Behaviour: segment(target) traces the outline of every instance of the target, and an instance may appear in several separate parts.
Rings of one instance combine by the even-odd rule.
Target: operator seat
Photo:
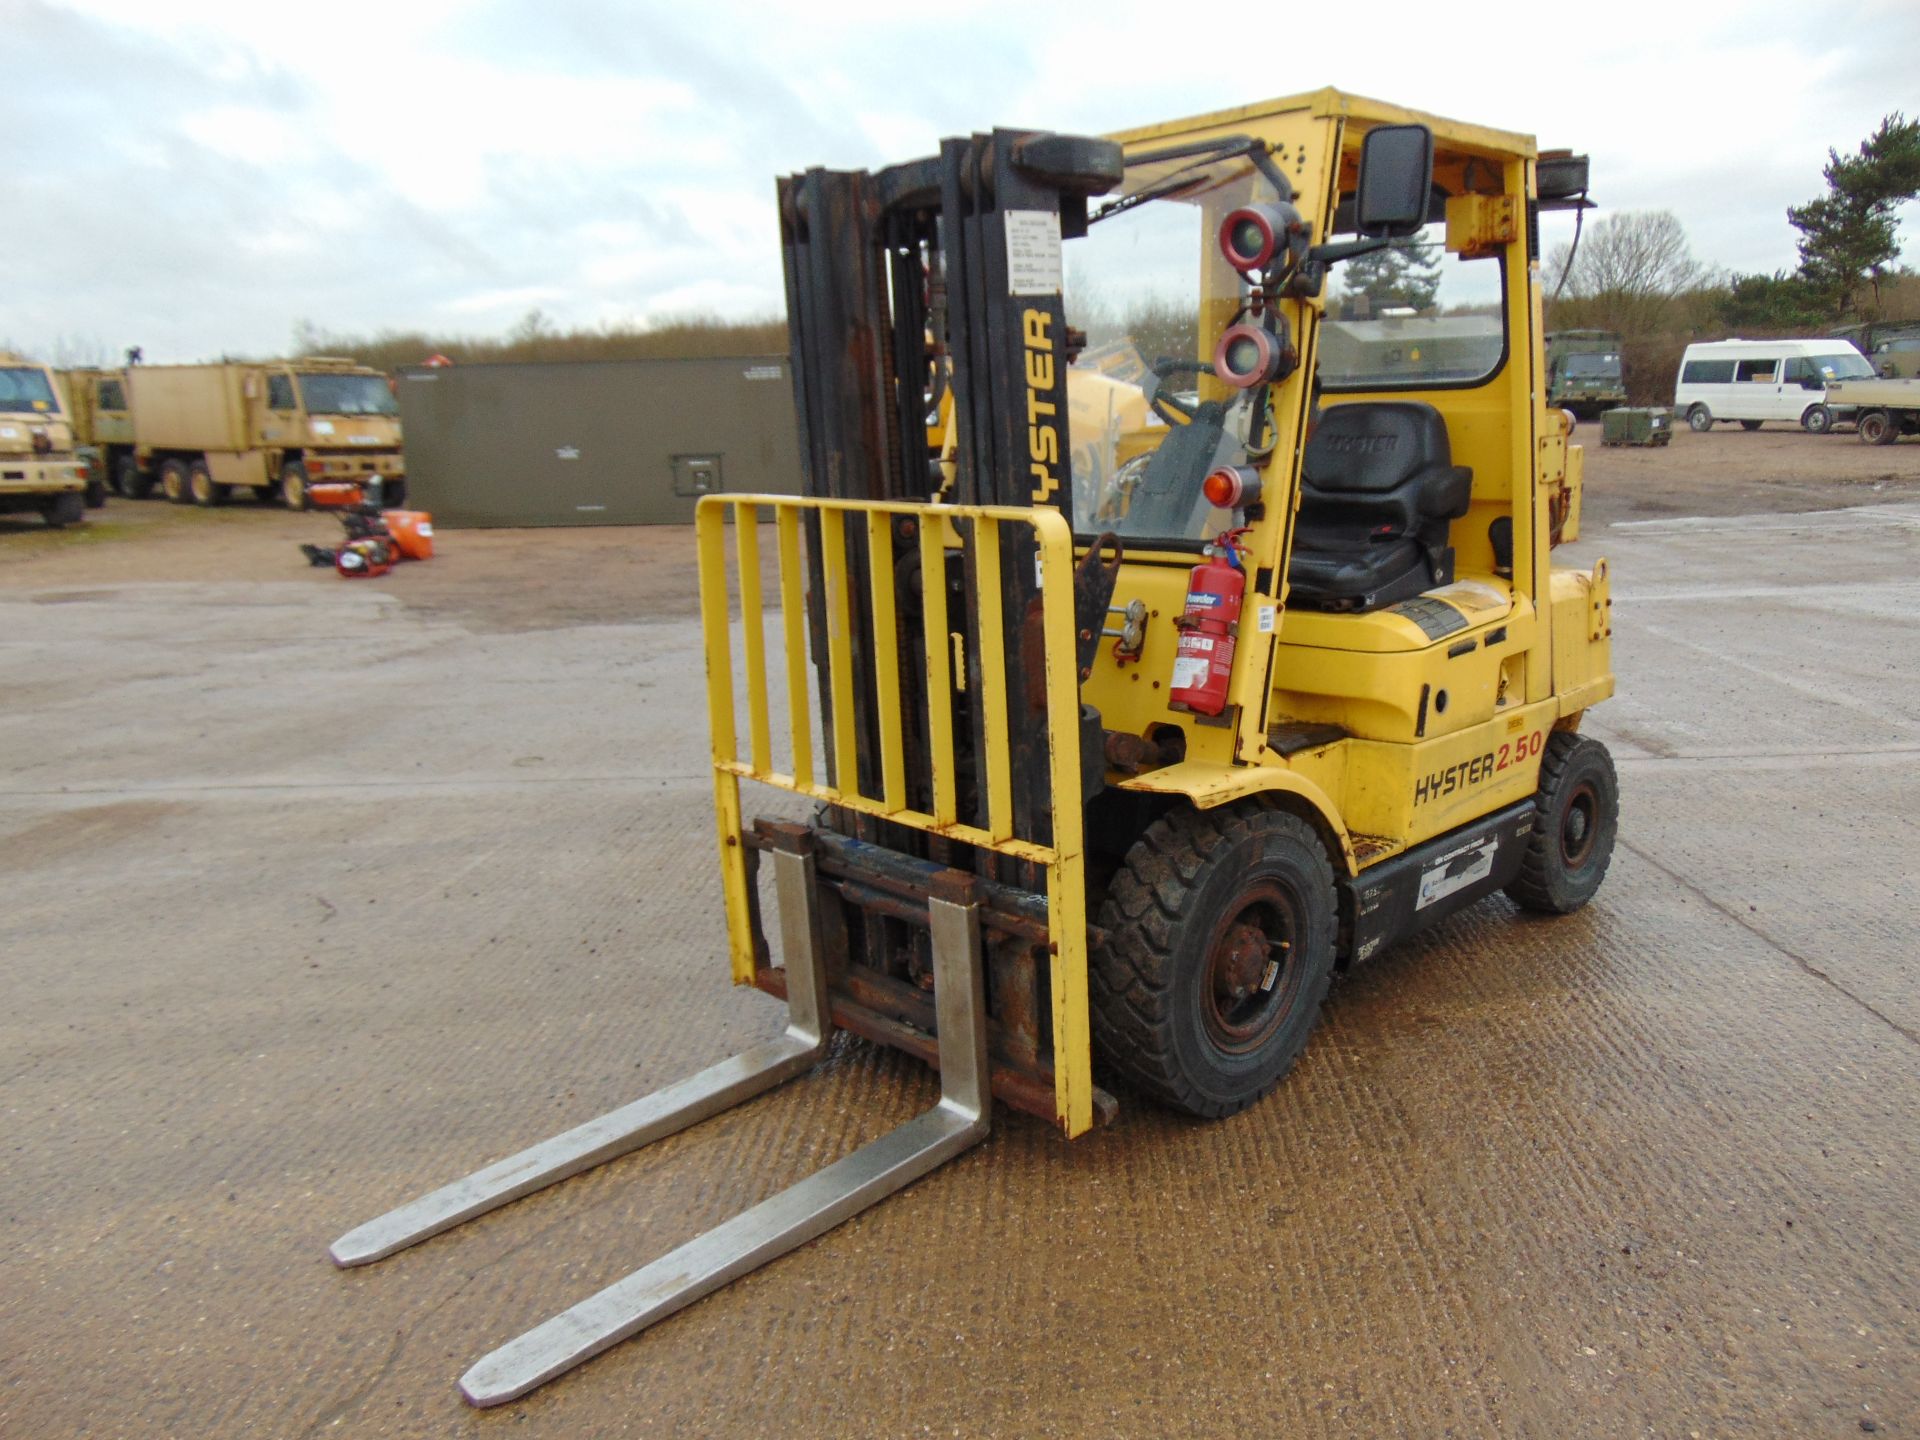
[[[1453,581],[1454,553],[1448,542],[1448,523],[1465,515],[1470,501],[1471,469],[1452,465],[1445,421],[1431,405],[1415,401],[1350,403],[1325,409],[1303,457],[1302,492],[1289,571],[1290,604],[1314,610],[1362,612],[1392,604]]]

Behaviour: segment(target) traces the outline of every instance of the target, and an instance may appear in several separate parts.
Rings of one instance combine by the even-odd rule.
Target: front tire
[[[312,506],[308,493],[308,474],[302,461],[294,460],[286,463],[281,473],[280,485],[282,501],[287,509],[298,512],[306,511]]]
[[[85,511],[83,492],[69,491],[59,493],[45,501],[42,506],[42,515],[49,528],[60,529],[83,520]]]
[[[115,474],[116,488],[120,494],[129,499],[144,500],[152,493],[154,481],[138,465],[130,455],[119,460]]]
[[[1690,426],[1694,431],[1704,433],[1712,428],[1714,421],[1709,409],[1703,405],[1695,405],[1688,413],[1687,419]]]
[[[1881,410],[1868,410],[1859,415],[1857,429],[1859,439],[1864,443],[1874,445],[1890,445],[1896,442],[1900,433],[1900,426],[1889,411]]]
[[[1827,406],[1823,404],[1810,407],[1803,415],[1801,421],[1804,430],[1812,434],[1826,434],[1831,432],[1834,422],[1833,411]]]
[[[1110,886],[1099,922],[1107,935],[1089,967],[1093,1038],[1102,1066],[1135,1089],[1187,1114],[1211,1118],[1237,1113],[1272,1090],[1288,1072],[1310,1038],[1331,979],[1336,934],[1333,872],[1318,834],[1305,820],[1258,800],[1210,811],[1183,810],[1161,817],[1132,848]]]
[[[1601,743],[1564,730],[1551,734],[1540,767],[1535,821],[1518,873],[1505,892],[1524,909],[1566,915],[1586,904],[1599,889],[1608,868],[1617,833],[1618,807],[1617,777],[1609,753]]]

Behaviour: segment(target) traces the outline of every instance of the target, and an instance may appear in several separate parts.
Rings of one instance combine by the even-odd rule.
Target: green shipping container
[[[784,355],[726,358],[423,366],[402,370],[397,385],[407,437],[410,505],[431,512],[439,528],[691,523],[700,496],[717,492],[798,494],[802,483],[790,367]]]
[[[1670,409],[1654,408],[1616,408],[1604,412],[1601,418],[1603,446],[1662,446],[1669,443],[1673,430],[1673,413]]]

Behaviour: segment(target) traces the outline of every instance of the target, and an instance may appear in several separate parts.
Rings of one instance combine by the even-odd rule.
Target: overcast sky
[[[1606,209],[1672,208],[1704,261],[1739,270],[1774,270],[1796,259],[1783,208],[1818,194],[1827,147],[1853,148],[1889,110],[1920,113],[1920,2],[1803,3],[1361,4],[873,4],[826,0],[792,7],[689,0],[657,5],[598,0],[331,0],[317,5],[185,0],[0,0],[0,123],[10,187],[0,233],[0,338],[52,359],[105,359],[139,343],[152,361],[286,351],[298,320],[341,333],[395,328],[497,334],[536,306],[561,325],[647,320],[695,311],[764,315],[782,306],[772,177],[814,164],[865,167],[931,153],[940,137],[1002,124],[1097,132],[1333,85],[1590,152],[1596,198]],[[1908,206],[1902,231],[1910,263],[1920,258],[1920,213]]]

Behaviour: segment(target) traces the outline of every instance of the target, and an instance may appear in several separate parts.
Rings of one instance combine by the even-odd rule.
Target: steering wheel
[[[1194,407],[1164,388],[1164,381],[1176,374],[1215,374],[1212,364],[1204,362],[1160,357],[1155,360],[1150,367],[1154,380],[1153,386],[1147,392],[1148,403],[1155,413],[1169,424],[1183,424],[1192,420],[1197,412]]]

